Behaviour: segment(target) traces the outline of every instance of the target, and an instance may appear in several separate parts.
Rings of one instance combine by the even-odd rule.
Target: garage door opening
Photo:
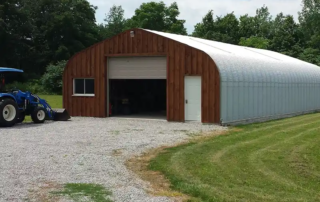
[[[167,96],[166,92],[167,90],[166,82],[167,76],[167,59],[163,56],[140,56],[138,57],[110,57],[107,59],[108,85],[109,116],[137,118],[160,119],[166,120]]]
[[[123,117],[138,118],[162,119],[166,119],[166,79],[109,79],[109,101],[111,108],[111,116]]]

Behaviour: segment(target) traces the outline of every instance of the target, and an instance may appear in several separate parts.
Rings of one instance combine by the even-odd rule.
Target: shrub
[[[42,85],[38,80],[31,80],[29,81],[24,83],[15,81],[15,82],[7,84],[6,87],[6,89],[10,90],[11,89],[18,89],[22,91],[28,91],[35,94],[51,94],[45,90]]]
[[[45,74],[43,75],[41,79],[41,83],[44,89],[52,94],[62,94],[62,77],[64,69],[66,65],[67,61],[64,60],[59,62],[55,64],[50,64],[47,66]]]

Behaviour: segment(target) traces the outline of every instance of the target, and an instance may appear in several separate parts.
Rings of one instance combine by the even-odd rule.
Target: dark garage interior
[[[109,112],[110,116],[147,116],[166,117],[166,79],[109,79],[109,104],[111,104],[111,113]]]

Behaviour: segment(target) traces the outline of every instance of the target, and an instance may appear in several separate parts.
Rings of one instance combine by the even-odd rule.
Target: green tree
[[[202,18],[202,22],[198,23],[194,26],[194,30],[192,34],[192,36],[206,39],[213,40],[215,35],[214,34],[215,27],[215,23],[213,15],[213,10],[211,10]]]
[[[163,1],[157,2],[152,2],[154,1],[146,3],[142,3],[139,8],[136,8],[134,16],[127,22],[127,28],[139,27],[140,28],[149,29],[158,31],[162,31],[172,33],[185,35],[187,34],[186,29],[184,26],[185,20],[177,19],[180,14],[178,6],[176,2],[173,2],[168,8]]]
[[[269,12],[268,7],[264,6],[261,8],[256,10],[256,14],[253,18],[247,15],[240,16],[239,21],[236,17],[233,12],[226,15],[222,17],[221,16],[214,19],[213,15],[213,11],[211,10],[204,16],[201,22],[196,24],[194,31],[192,34],[193,36],[213,40],[234,44],[239,44],[241,37],[248,38],[253,36],[258,38],[269,39],[269,41],[272,37],[272,31],[271,31],[273,20],[272,22],[272,17]],[[256,41],[256,38],[253,39]]]
[[[320,53],[319,49],[310,48],[306,48],[299,56],[299,59],[304,60],[304,61],[312,63],[316,65],[320,66]]]
[[[28,59],[28,51],[30,47],[30,43],[29,39],[31,35],[31,30],[27,20],[27,16],[22,12],[20,2],[17,0],[4,0],[0,2],[0,66],[7,66],[15,68],[20,68],[25,69],[24,61]]]
[[[24,13],[28,14],[29,23],[31,24],[32,33],[30,42],[32,43],[32,47],[29,51],[30,53],[29,72],[35,72],[39,75],[43,74],[47,65],[52,62],[69,59],[73,54],[99,41],[100,40],[97,26],[95,23],[95,11],[97,8],[91,5],[85,0],[70,1],[68,0],[22,0],[22,9]]]
[[[242,37],[240,40],[239,45],[244,46],[256,48],[263,49],[268,49],[269,45],[269,43],[270,43],[268,39],[263,38],[263,37],[252,36],[250,38],[246,38]]]
[[[124,17],[124,11],[122,7],[123,6],[118,6],[114,5],[110,8],[109,12],[104,20],[107,23],[98,25],[100,26],[99,28],[101,32],[99,35],[100,35],[104,38],[109,38],[118,34],[122,32],[126,29],[127,24],[127,20]]]
[[[301,52],[301,47],[304,43],[303,38],[303,34],[299,26],[294,20],[293,16],[289,15],[284,16],[282,12],[276,16],[276,17],[273,24],[273,37],[271,40],[270,45],[270,49],[293,57],[298,57]]]
[[[255,35],[253,36],[262,37],[267,39],[271,39],[273,37],[272,34],[272,26],[273,24],[272,17],[270,14],[268,7],[264,5],[264,6],[259,9],[256,10],[256,16],[255,14],[253,21],[254,21],[254,25]]]
[[[272,39],[273,35],[272,34],[272,30],[273,22],[272,17],[270,14],[268,7],[264,6],[256,10],[256,15],[254,16],[250,16],[247,14],[240,16],[239,21],[240,19],[239,26],[239,33],[240,37],[249,38],[253,36],[268,39]]]
[[[239,22],[234,13],[230,13],[222,17],[217,17],[215,24],[215,40],[227,43],[236,44],[240,43],[239,42]]]
[[[302,0],[303,7],[301,12],[299,12],[299,21],[301,25],[302,29],[304,33],[305,39],[307,42],[307,46],[317,49],[319,49],[320,45],[320,1],[318,0]]]
[[[320,22],[319,24],[320,18],[320,1],[318,0],[302,0],[302,3],[303,7],[301,12],[299,12],[299,21],[306,35],[305,36],[310,39],[314,34],[319,35],[320,33]]]
[[[299,58],[308,62],[309,62],[320,65],[319,61],[320,43],[320,1],[318,0],[302,0],[302,3],[303,7],[301,12],[299,12],[299,21],[304,35],[305,47],[304,45],[305,50],[300,54]]]
[[[213,16],[213,10],[209,10],[209,12],[203,17],[202,22],[196,24],[192,36],[198,37],[211,40],[234,44],[238,44],[239,40],[239,22],[235,15],[232,13],[230,13],[222,17],[217,17],[216,21]]]
[[[184,35],[187,35],[187,32],[185,27],[184,26],[185,20],[183,20],[177,19],[180,14],[179,8],[176,2],[173,2],[170,6],[165,9],[166,12],[165,23],[167,31],[167,32]]]
[[[246,14],[247,15],[240,16],[239,21],[239,35],[242,37],[246,38],[250,38],[252,36],[256,36],[257,34],[254,24],[255,22],[255,18]]]

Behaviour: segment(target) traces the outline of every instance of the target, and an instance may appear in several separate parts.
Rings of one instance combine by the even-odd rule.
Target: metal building
[[[163,84],[157,83],[158,87],[150,91],[159,91],[163,88],[166,116],[167,121],[199,121],[206,123],[235,124],[268,120],[308,113],[320,110],[320,67],[276,52],[233,45],[191,37],[141,29],[132,29],[92,46],[72,57],[68,63],[64,73],[64,107],[74,116],[83,116],[106,117],[110,115],[110,100],[112,96],[110,86],[120,86],[116,89],[131,88],[138,86],[138,80],[145,83],[140,85],[151,86],[150,80],[164,80]],[[79,93],[75,92],[77,81],[85,90],[84,83],[90,83],[92,93],[86,94],[80,89]]]

